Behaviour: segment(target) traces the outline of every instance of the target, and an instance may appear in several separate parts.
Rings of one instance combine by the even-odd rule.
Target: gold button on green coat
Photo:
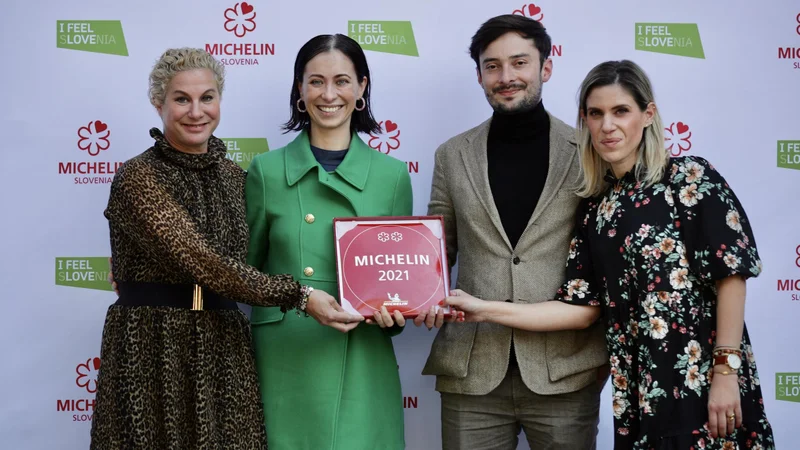
[[[314,275],[314,269],[311,267],[306,267],[303,271],[304,275],[308,277],[310,277]]]
[[[405,448],[403,405],[399,374],[391,337],[402,329],[396,327],[386,329],[362,323],[347,334],[321,325],[312,318],[270,307],[254,307],[251,318],[255,353],[270,450],[400,450]],[[270,274],[290,273],[297,281],[339,298],[332,222],[335,217],[372,216],[404,216],[412,214],[412,193],[407,164],[372,149],[356,136],[352,137],[348,153],[335,171],[328,173],[315,161],[307,133],[303,132],[287,146],[255,157],[250,167],[246,184],[247,219],[250,230],[248,263]],[[309,226],[309,211],[313,211],[314,226]],[[305,272],[313,267],[313,278]]]
[[[314,223],[315,220],[315,216],[312,214],[307,214],[305,217],[305,219],[306,223],[310,224]]]

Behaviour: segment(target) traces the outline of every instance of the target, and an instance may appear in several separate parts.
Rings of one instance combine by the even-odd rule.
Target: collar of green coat
[[[347,154],[335,171],[341,178],[359,190],[363,190],[366,182],[371,161],[371,149],[358,137],[357,133],[353,133]],[[319,172],[323,170],[311,152],[310,143],[308,132],[304,130],[291,142],[286,146],[286,171],[287,181],[290,186],[295,184],[313,168],[318,168]]]

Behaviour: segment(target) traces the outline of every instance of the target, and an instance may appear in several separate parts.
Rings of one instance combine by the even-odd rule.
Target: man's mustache
[[[493,89],[492,93],[497,93],[501,91],[512,89],[516,89],[523,90],[526,88],[526,84],[521,84],[518,83],[514,84],[502,85]]]

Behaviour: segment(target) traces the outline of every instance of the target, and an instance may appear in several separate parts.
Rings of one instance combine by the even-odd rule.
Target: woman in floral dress
[[[727,183],[708,161],[698,157],[670,158],[663,144],[663,129],[649,80],[640,67],[629,61],[610,61],[596,66],[586,77],[580,91],[578,129],[584,179],[580,195],[584,197],[579,209],[567,266],[567,281],[557,294],[558,301],[525,304],[479,300],[457,289],[445,302],[466,313],[458,320],[489,321],[531,331],[549,331],[587,327],[601,316],[607,325],[607,343],[610,356],[616,449],[774,449],[772,430],[767,420],[752,348],[744,323],[745,280],[761,273],[761,265],[750,225],[743,208]]]

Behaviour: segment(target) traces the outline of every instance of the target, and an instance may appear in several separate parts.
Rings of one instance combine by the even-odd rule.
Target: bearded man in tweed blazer
[[[580,173],[574,129],[546,112],[541,99],[542,85],[552,74],[551,40],[540,23],[519,15],[498,16],[484,23],[473,38],[470,52],[477,65],[478,79],[495,114],[489,120],[445,142],[437,149],[428,214],[444,216],[449,263],[458,262],[457,287],[479,298],[528,303],[552,299],[563,282],[577,204]],[[540,333],[518,330],[491,323],[454,323],[429,313],[418,316],[416,325],[441,326],[422,374],[435,375],[442,402],[442,449],[516,449],[520,430],[524,430],[531,449],[594,449],[604,368],[608,361],[602,323],[586,324],[583,330]]]

